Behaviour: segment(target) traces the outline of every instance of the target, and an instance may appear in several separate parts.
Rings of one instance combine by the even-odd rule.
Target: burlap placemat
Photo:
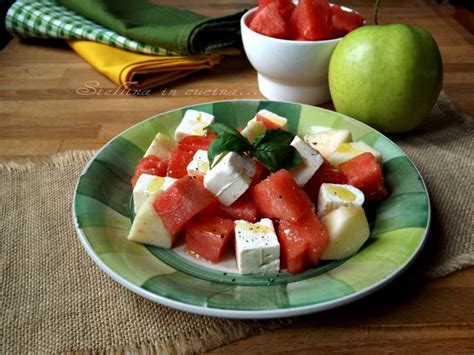
[[[442,92],[430,115],[417,130],[407,134],[390,137],[402,148],[415,164],[423,177],[428,189],[431,202],[432,214],[430,236],[422,256],[425,275],[430,278],[441,277],[460,269],[474,265],[474,220],[473,216],[474,196],[474,123],[473,118],[458,111],[446,94]]]
[[[0,161],[0,228],[1,232],[0,255],[1,314],[0,318],[0,353],[34,353],[87,351],[102,352],[142,352],[177,353],[205,351],[253,334],[277,328],[288,321],[239,321],[204,317],[173,310],[148,301],[123,288],[100,271],[81,247],[72,225],[70,208],[73,189],[80,173],[93,152],[75,151],[32,160]],[[433,205],[433,233],[437,248],[427,273],[432,277],[442,276],[461,268],[474,264],[474,251],[472,239],[472,175],[473,158],[472,119],[457,113],[444,95],[442,96],[426,126],[413,135],[395,138],[413,159],[426,179]]]
[[[81,171],[94,152],[74,151],[25,162],[0,162],[1,239],[0,248],[1,288],[0,353],[39,353],[85,351],[151,351],[161,353],[177,353],[205,351],[258,332],[278,327],[282,321],[241,321],[204,317],[174,310],[149,301],[132,293],[112,280],[95,265],[82,247],[75,233],[71,219],[71,201],[74,188]]]

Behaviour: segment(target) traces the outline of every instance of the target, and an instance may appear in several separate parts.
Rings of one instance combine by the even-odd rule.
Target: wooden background
[[[256,74],[244,57],[230,58],[213,70],[205,71],[153,91],[151,95],[144,97],[121,95],[80,95],[76,92],[88,81],[97,81],[101,89],[116,89],[113,83],[99,74],[60,41],[21,41],[14,39],[0,54],[0,158],[48,154],[73,149],[96,149],[126,128],[152,115],[185,105],[208,101],[229,99],[262,98],[257,89]],[[303,317],[292,325],[276,332],[263,334],[222,347],[215,352],[322,352],[355,352],[366,353],[399,351],[411,353],[418,352],[474,353],[474,269],[466,270],[442,279],[431,281],[421,281],[416,276],[416,265],[400,279],[383,290],[363,300],[336,310]],[[385,0],[379,15],[380,23],[403,22],[422,26],[433,34],[441,49],[445,70],[444,89],[460,109],[474,115],[474,37],[452,18],[453,9],[449,6],[418,0]],[[169,0],[156,2],[179,6],[210,15],[220,15],[254,5],[252,1],[240,0],[210,1]],[[345,4],[368,16],[370,22],[372,1],[344,0]],[[222,95],[222,90],[234,91],[231,95]]]

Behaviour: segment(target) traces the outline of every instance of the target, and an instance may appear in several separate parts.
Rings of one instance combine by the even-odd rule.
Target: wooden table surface
[[[80,95],[76,92],[88,81],[97,81],[102,89],[115,89],[115,85],[99,74],[61,42],[29,41],[24,43],[14,38],[0,54],[0,157],[9,157],[47,154],[73,149],[97,149],[127,127],[152,115],[185,105],[208,101],[242,98],[262,98],[257,89],[256,74],[244,56],[229,59],[213,70],[203,72],[153,91],[151,96],[142,97],[121,95]],[[416,265],[397,281],[379,292],[361,301],[332,311],[306,316],[281,330],[251,337],[215,350],[216,353],[237,352],[356,352],[366,353],[399,351],[404,352],[455,352],[474,353],[474,268],[459,272],[446,278],[430,281],[421,281],[415,277]],[[431,32],[440,46],[445,68],[444,89],[460,109],[474,115],[474,37],[452,18],[453,9],[447,5],[440,6],[419,0],[385,0],[379,17],[381,23],[404,22],[421,26]],[[215,1],[168,0],[157,2],[173,4],[211,15],[220,15],[253,5],[249,0]],[[345,4],[370,17],[372,1],[346,0]],[[233,90],[232,94],[222,94],[223,90]]]

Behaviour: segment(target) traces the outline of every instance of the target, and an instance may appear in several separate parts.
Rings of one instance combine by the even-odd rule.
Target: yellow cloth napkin
[[[142,54],[121,49],[95,42],[80,40],[69,40],[68,43],[74,51],[75,51],[101,73],[117,84],[133,90],[150,88],[160,86],[178,79],[202,69],[210,69],[220,62],[224,56],[237,55],[241,54],[240,50],[232,48],[221,50],[207,54],[187,56],[162,56]]]

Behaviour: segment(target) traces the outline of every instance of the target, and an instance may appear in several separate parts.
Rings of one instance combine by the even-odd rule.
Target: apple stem
[[[374,10],[374,19],[375,25],[378,25],[378,12],[381,1],[382,0],[377,0],[375,1]]]

